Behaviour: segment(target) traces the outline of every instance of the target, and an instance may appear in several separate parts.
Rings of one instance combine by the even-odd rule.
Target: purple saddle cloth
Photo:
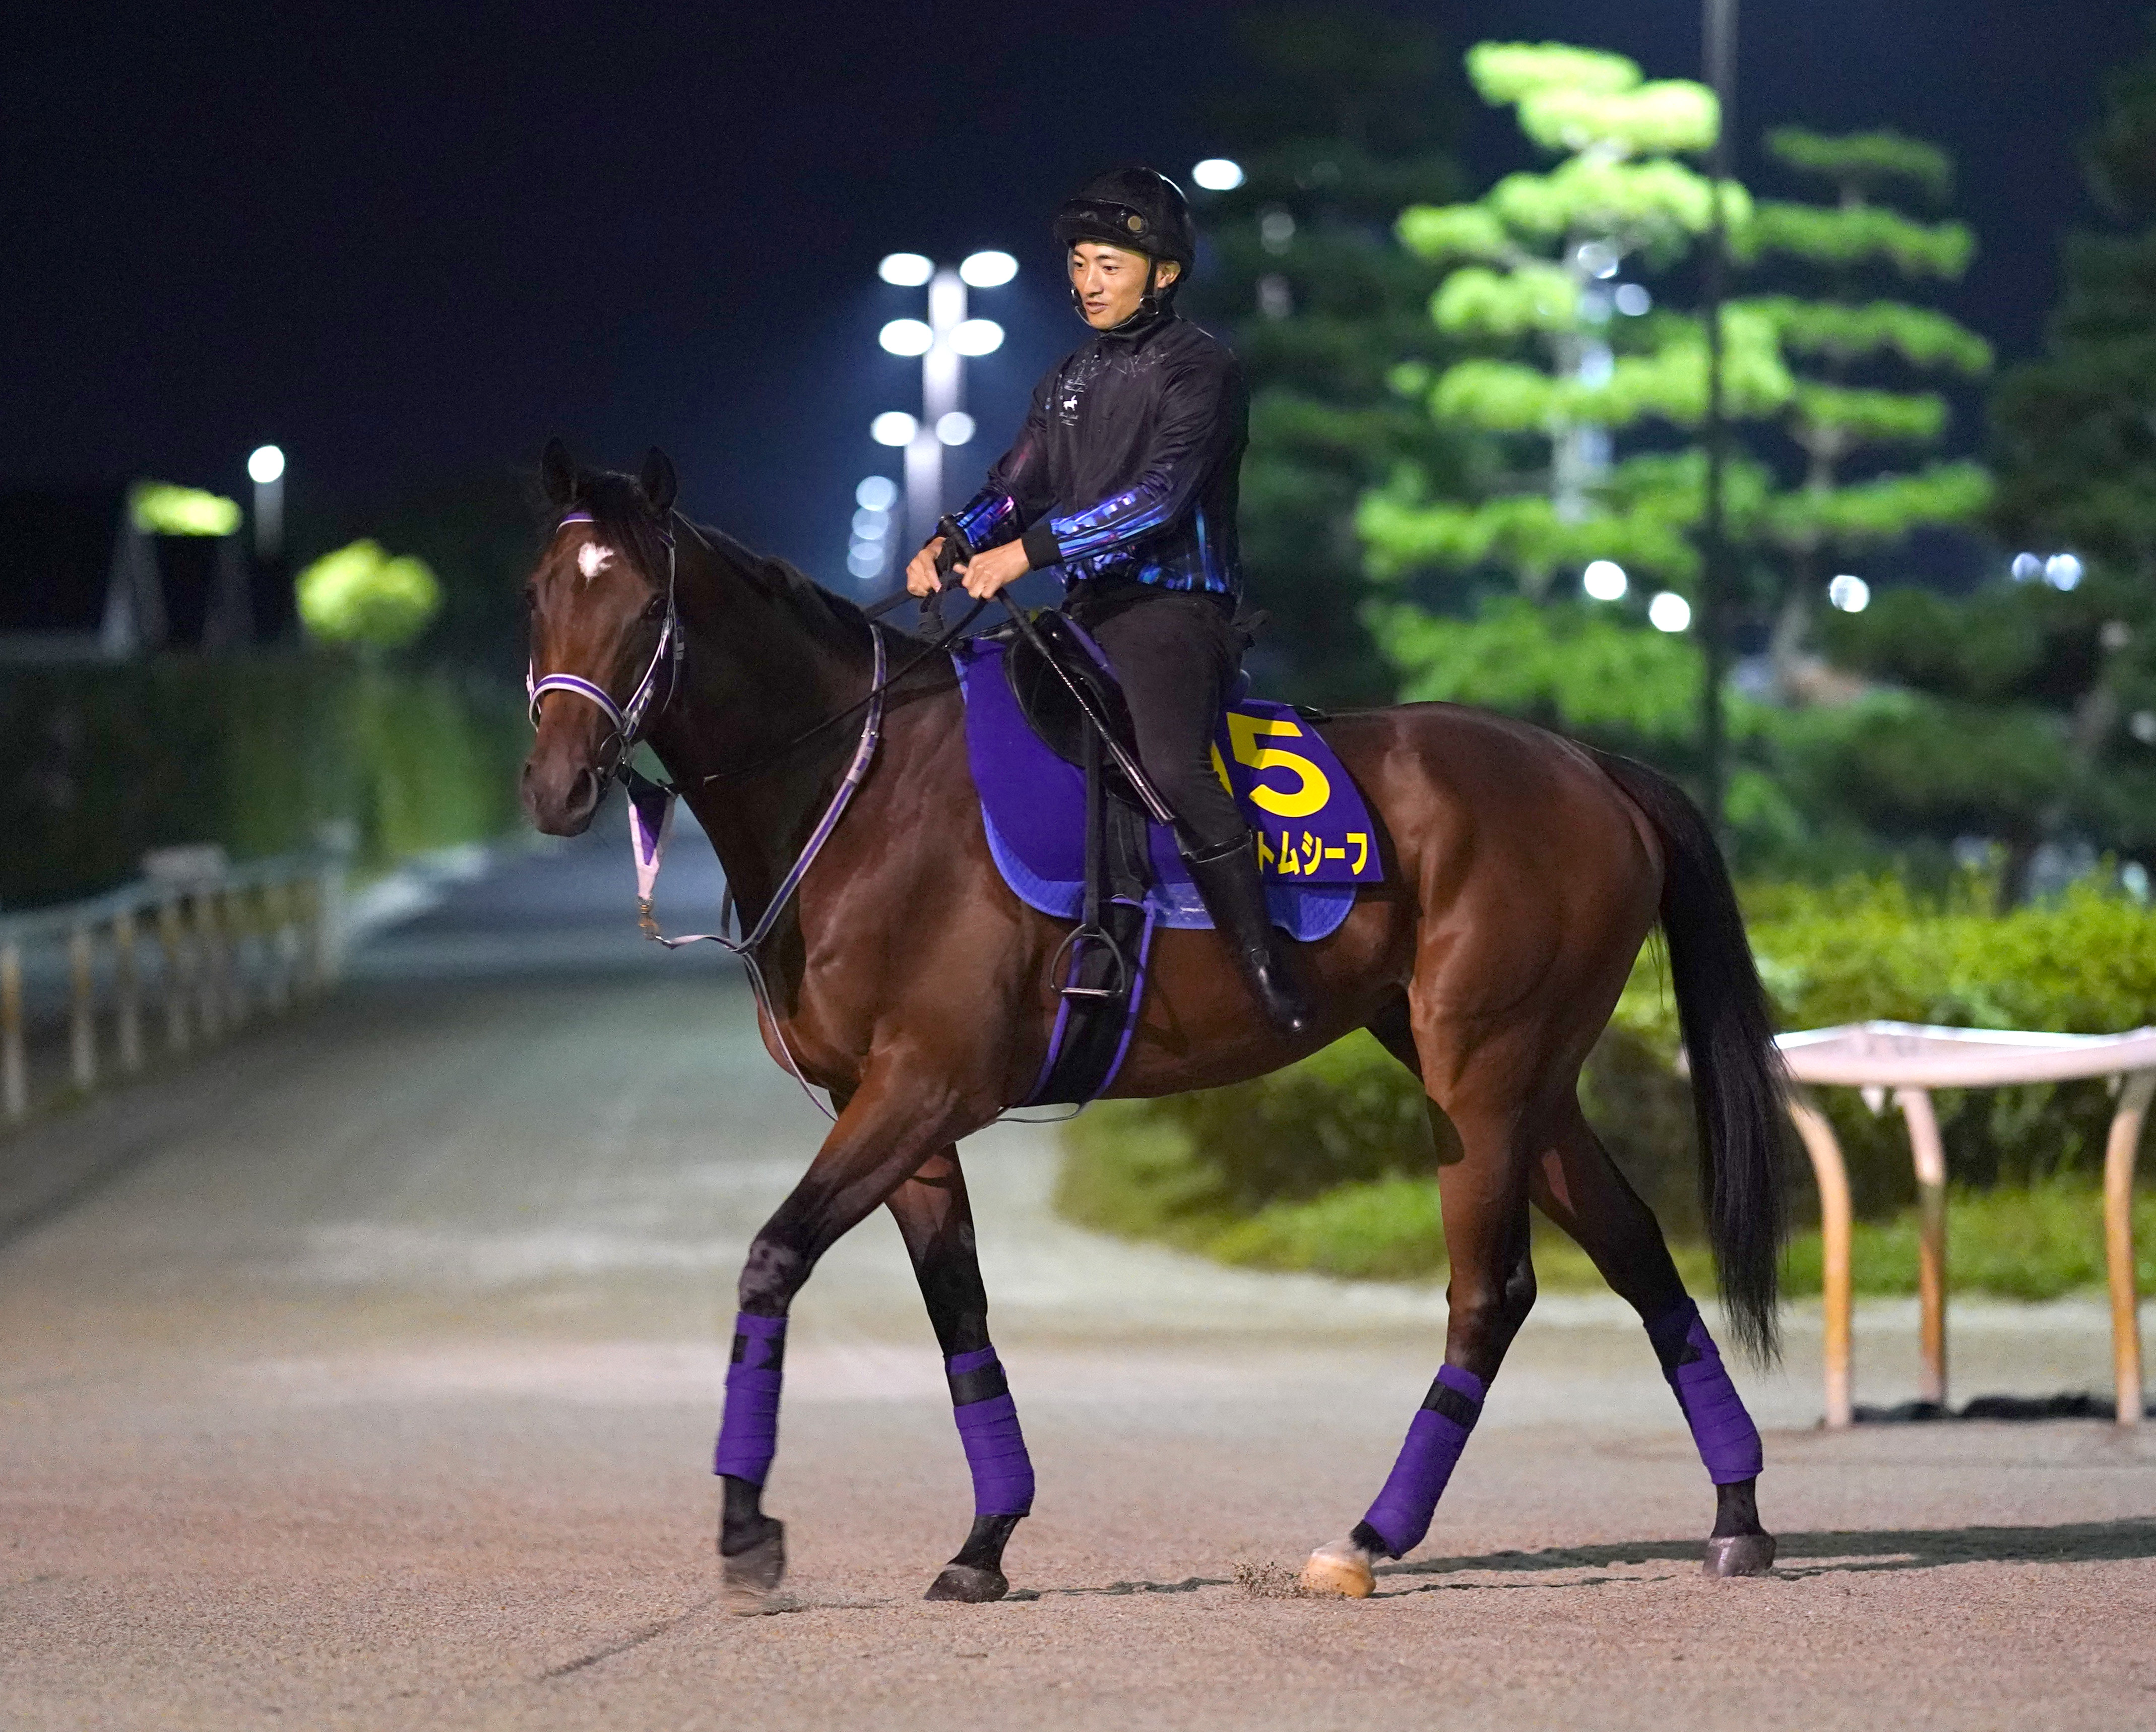
[[[1274,923],[1300,942],[1331,935],[1348,917],[1358,887],[1383,881],[1377,834],[1358,789],[1322,738],[1286,705],[1240,696],[1230,702],[1216,732],[1213,761],[1257,835],[1260,869]],[[1055,918],[1075,921],[1083,902],[1084,779],[1081,769],[1058,756],[1033,732],[1011,691],[998,640],[974,640],[952,651],[965,699],[968,751],[991,850],[1004,880],[1022,902]],[[1148,825],[1154,882],[1147,902],[1157,923],[1181,928],[1208,928],[1212,924],[1168,829]]]

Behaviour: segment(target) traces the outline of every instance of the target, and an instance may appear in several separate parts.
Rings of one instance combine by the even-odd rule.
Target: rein
[[[616,749],[600,780],[621,779],[627,796],[638,884],[638,920],[644,936],[670,950],[704,942],[714,943],[744,964],[759,1007],[793,1077],[813,1106],[835,1122],[835,1114],[815,1096],[780,1030],[757,953],[771,934],[867,774],[880,740],[887,693],[902,679],[962,635],[987,604],[978,601],[956,624],[943,630],[894,673],[888,673],[885,630],[876,621],[908,598],[903,591],[867,610],[873,653],[870,688],[863,699],[816,722],[752,764],[705,776],[701,785],[762,773],[823,732],[866,711],[862,732],[846,773],[808,840],[753,925],[737,939],[724,933],[734,901],[730,883],[721,910],[721,931],[669,936],[660,932],[652,902],[680,789],[677,784],[645,778],[629,761],[647,719],[667,708],[677,693],[685,646],[678,610],[676,542],[669,528],[658,531],[668,547],[667,604],[658,644],[629,699],[619,706],[605,688],[579,676],[561,672],[540,677],[528,659],[526,685],[531,722],[537,728],[542,697],[556,691],[576,695],[599,707],[612,726]],[[572,523],[594,524],[593,513],[576,511],[560,518],[556,532]],[[661,666],[667,671],[665,697],[653,708]]]

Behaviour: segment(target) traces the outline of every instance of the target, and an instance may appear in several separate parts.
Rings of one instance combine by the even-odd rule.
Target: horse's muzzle
[[[566,837],[582,834],[589,826],[604,792],[604,782],[598,770],[591,727],[562,726],[550,717],[544,719],[536,740],[523,768],[521,787],[522,802],[535,826],[544,834]]]

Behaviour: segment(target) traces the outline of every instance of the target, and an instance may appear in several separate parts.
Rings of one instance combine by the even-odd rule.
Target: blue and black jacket
[[[987,485],[955,518],[974,550],[1019,538],[1033,569],[1050,571],[1065,583],[1135,583],[1237,598],[1242,586],[1236,524],[1240,465],[1248,437],[1248,398],[1238,362],[1225,345],[1170,311],[1096,336],[1041,380],[1017,441],[989,472]]]

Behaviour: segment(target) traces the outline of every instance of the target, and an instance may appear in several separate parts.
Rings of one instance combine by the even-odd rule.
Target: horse
[[[804,1174],[747,1249],[718,1447],[723,1591],[741,1611],[758,1610],[784,1576],[783,1524],[762,1508],[776,1433],[788,1308],[828,1249],[880,1207],[898,1224],[942,1354],[977,1496],[973,1526],[926,1597],[982,1601],[1006,1593],[1004,1547],[1032,1502],[1034,1477],[989,1323],[958,1143],[1024,1098],[1045,1053],[1058,1003],[1055,960],[1070,928],[1022,903],[998,873],[968,765],[960,690],[949,655],[677,511],[675,467],[654,448],[635,475],[581,468],[557,439],[541,463],[552,527],[526,586],[536,736],[521,791],[537,829],[560,836],[583,832],[634,743],[647,742],[714,844],[760,969],[759,1032],[772,1058],[829,1093],[835,1118]],[[1376,1561],[1419,1544],[1508,1348],[1534,1301],[1529,1205],[1567,1231],[1640,1316],[1717,1491],[1704,1567],[1716,1575],[1763,1572],[1775,1550],[1756,1508],[1760,1443],[1655,1220],[1581,1113],[1577,1077],[1652,930],[1662,932],[1698,1120],[1702,1199],[1726,1318],[1755,1359],[1776,1353],[1785,1080],[1730,878],[1710,830],[1690,798],[1656,772],[1511,718],[1441,703],[1342,713],[1318,725],[1376,815],[1383,882],[1359,887],[1344,923],[1296,958],[1316,1020],[1302,1038],[1282,1038],[1257,1016],[1219,938],[1208,930],[1161,932],[1148,961],[1149,990],[1112,1095],[1147,1097],[1251,1080],[1363,1029],[1418,1078],[1427,1098],[1450,1271],[1442,1365],[1381,1493],[1361,1523],[1312,1553],[1301,1580],[1311,1591],[1368,1595]]]

